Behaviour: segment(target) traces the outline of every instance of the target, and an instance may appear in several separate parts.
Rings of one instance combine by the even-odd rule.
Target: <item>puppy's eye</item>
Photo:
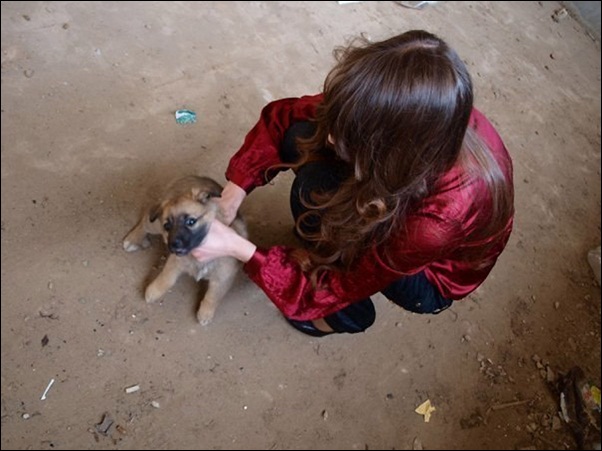
[[[168,221],[164,223],[163,227],[165,231],[170,231],[172,227],[172,225],[170,221]]]
[[[186,219],[186,226],[191,227],[195,225],[198,219],[190,217]]]

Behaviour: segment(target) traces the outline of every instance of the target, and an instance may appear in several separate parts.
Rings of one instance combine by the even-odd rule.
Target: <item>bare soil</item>
[[[577,449],[570,427],[558,419],[559,397],[554,388],[558,376],[579,365],[590,381],[600,387],[600,293],[587,262],[587,252],[600,244],[600,43],[572,16],[552,15],[561,8],[560,2],[442,2],[419,11],[404,8],[396,2],[366,2],[344,5],[330,2],[2,2],[1,241],[1,443],[2,449],[466,449]],[[424,28],[445,38],[467,62],[476,84],[476,104],[497,126],[515,162],[516,225],[508,247],[487,281],[476,292],[439,316],[419,316],[404,311],[375,295],[378,319],[366,333],[313,339],[290,328],[263,293],[242,274],[208,327],[201,327],[194,316],[202,286],[183,278],[159,305],[144,304],[143,286],[162,264],[163,245],[155,239],[152,249],[128,255],[120,245],[151,189],[190,172],[223,180],[225,167],[268,100],[319,92],[324,77],[333,63],[332,48],[361,33],[376,41],[413,28]],[[263,246],[293,242],[288,202],[291,176],[286,174],[251,194],[243,207],[253,240]],[[197,111],[197,124],[178,125],[173,112],[182,107]],[[428,398],[436,409],[428,423],[413,410]],[[50,380],[55,379],[44,400],[40,399]],[[139,390],[128,394],[124,389],[137,385]]]

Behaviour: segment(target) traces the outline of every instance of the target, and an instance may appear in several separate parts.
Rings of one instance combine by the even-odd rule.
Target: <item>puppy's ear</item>
[[[162,214],[163,206],[161,203],[157,204],[150,208],[149,213],[149,221],[152,222],[156,221]]]
[[[195,199],[202,204],[206,204],[211,198],[217,198],[221,197],[221,193],[216,191],[211,191],[201,190],[197,188],[192,189],[193,197]]]

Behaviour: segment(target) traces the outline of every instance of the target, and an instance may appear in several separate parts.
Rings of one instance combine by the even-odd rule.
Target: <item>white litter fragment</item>
[[[426,6],[429,5],[433,5],[439,2],[435,1],[399,1],[395,3],[397,3],[401,5],[402,6],[412,9],[422,9]]]
[[[132,386],[125,388],[125,392],[128,394],[130,394],[136,392],[140,390],[140,386],[139,385],[136,385]]]
[[[161,408],[160,407],[160,403],[156,401],[151,401],[152,408],[153,407],[157,409]]]
[[[48,384],[40,399],[43,400],[47,399],[46,398],[46,396],[52,385],[54,384],[55,380],[53,377]]]
[[[561,391],[560,398],[560,405],[561,411],[560,409],[559,416],[567,423],[571,422],[570,421],[570,417],[569,417],[567,408],[566,403],[565,393]]]

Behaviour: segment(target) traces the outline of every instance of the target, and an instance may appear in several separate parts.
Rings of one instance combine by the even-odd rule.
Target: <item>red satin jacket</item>
[[[384,260],[376,247],[367,252],[347,271],[332,270],[322,274],[319,288],[314,290],[308,276],[290,255],[292,248],[277,246],[266,249],[258,249],[244,267],[245,272],[259,286],[286,317],[298,320],[310,320],[324,317],[378,292],[405,275],[412,275],[424,270],[427,278],[445,297],[456,300],[464,297],[474,290],[485,280],[508,241],[512,227],[512,217],[504,229],[491,238],[478,241],[471,239],[472,232],[488,222],[491,214],[490,198],[483,181],[470,176],[457,164],[441,177],[434,194],[424,199],[419,210],[408,218],[405,229],[394,235],[389,242],[384,243],[394,261]],[[232,157],[225,177],[249,193],[256,187],[263,185],[276,175],[276,171],[270,171],[270,177],[266,179],[266,169],[280,163],[279,150],[285,132],[292,123],[313,118],[322,95],[283,99],[272,102],[263,109],[259,121],[247,135],[241,149]],[[513,189],[511,159],[499,135],[483,114],[474,109],[471,115],[470,124],[491,149],[507,179],[509,191]],[[466,249],[475,249],[485,245],[490,246],[484,267],[479,267],[463,260],[461,256]]]

